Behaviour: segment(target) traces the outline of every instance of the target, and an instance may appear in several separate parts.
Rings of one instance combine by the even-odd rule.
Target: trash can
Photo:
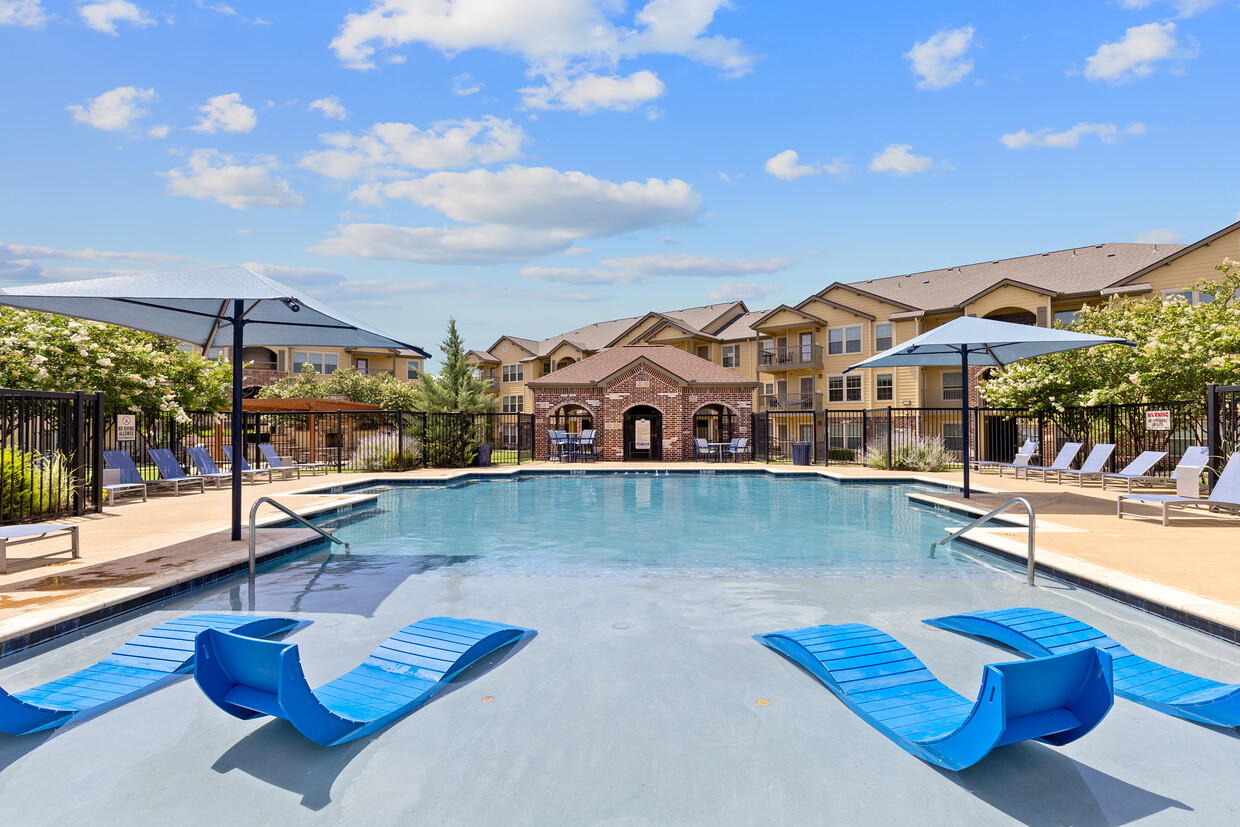
[[[476,465],[480,467],[489,467],[491,464],[491,456],[493,448],[493,443],[480,443],[477,447]]]
[[[795,441],[791,443],[793,464],[805,466],[810,464],[810,450],[813,443],[806,441]]]

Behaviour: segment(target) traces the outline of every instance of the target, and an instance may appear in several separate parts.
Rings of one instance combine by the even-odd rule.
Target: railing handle
[[[933,558],[938,547],[946,544],[962,536],[967,532],[984,523],[1013,506],[1019,504],[1025,508],[1028,516],[1027,549],[1027,585],[1035,587],[1035,525],[1036,519],[1034,509],[1031,503],[1025,497],[1016,497],[982,516],[946,537],[931,544],[929,557]]]
[[[258,508],[264,503],[268,503],[303,525],[313,530],[333,543],[343,545],[347,550],[350,545],[336,537],[321,527],[313,524],[287,507],[267,496],[259,497],[253,504],[249,516],[249,576],[252,580],[255,576],[256,560],[256,516]]]

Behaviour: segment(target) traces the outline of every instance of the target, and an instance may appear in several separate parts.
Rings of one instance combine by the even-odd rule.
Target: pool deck
[[[1016,496],[1028,497],[1037,512],[1037,563],[1133,597],[1126,602],[1150,601],[1210,624],[1212,633],[1240,644],[1240,572],[1240,518],[1179,511],[1166,528],[1154,520],[1116,519],[1114,506],[1118,492],[1001,478],[993,474],[972,474],[974,496],[968,500],[948,489],[922,500],[941,507],[974,509],[980,514]],[[198,494],[152,496],[147,502],[129,502],[107,507],[103,513],[59,521],[80,526],[82,557],[22,561],[23,552],[41,553],[39,544],[11,549],[8,575],[0,575],[0,643],[14,650],[35,630],[73,629],[74,619],[100,616],[109,609],[183,590],[220,571],[245,564],[248,543],[228,540],[229,488]],[[425,469],[395,474],[344,473],[243,486],[243,514],[259,496],[273,496],[301,514],[351,507],[359,502],[357,495],[312,493],[316,489],[371,479],[449,479],[471,473],[510,474],[520,470],[705,470],[703,463],[596,463],[584,467],[532,462],[518,468],[464,469]],[[883,472],[844,466],[802,468],[754,463],[739,467],[782,474],[821,473],[840,478],[913,479],[959,485],[960,473],[922,474]],[[275,555],[316,539],[307,529],[267,528],[259,531],[258,555]],[[1003,528],[978,531],[984,542],[1014,557],[1024,558],[1024,528]],[[284,516],[264,505],[259,522],[278,522]],[[1006,515],[1016,523],[1023,519],[1018,508]]]

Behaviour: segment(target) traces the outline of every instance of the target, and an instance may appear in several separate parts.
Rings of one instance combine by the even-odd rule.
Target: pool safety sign
[[[1145,415],[1146,419],[1146,430],[1155,431],[1171,431],[1171,418],[1170,411],[1166,410],[1160,410],[1158,411],[1146,411]]]
[[[117,441],[136,441],[136,415],[132,414],[118,414],[116,418]]]
[[[651,446],[651,422],[647,419],[638,419],[635,423],[635,430],[634,447],[638,450],[649,450]]]

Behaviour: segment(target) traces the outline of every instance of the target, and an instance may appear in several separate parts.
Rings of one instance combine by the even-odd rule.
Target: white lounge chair
[[[1078,487],[1083,487],[1083,482],[1086,476],[1095,476],[1103,473],[1103,468],[1109,460],[1115,448],[1115,444],[1096,444],[1087,456],[1080,469],[1063,468],[1054,470],[1056,484],[1062,483],[1064,475],[1077,475]],[[1049,482],[1052,471],[1048,468],[1043,474],[1043,479]]]
[[[1240,451],[1230,456],[1209,496],[1205,499],[1166,494],[1120,494],[1117,500],[1117,517],[1122,518],[1126,514],[1131,516],[1148,517],[1153,516],[1124,509],[1124,502],[1141,502],[1161,505],[1161,519],[1164,526],[1169,525],[1169,509],[1174,508],[1203,507],[1213,511],[1223,508],[1240,511]]]
[[[974,460],[970,463],[980,472],[993,468],[1002,476],[1004,468],[1027,465],[1031,457],[1037,452],[1039,445],[1039,439],[1027,439],[1017,452],[1013,462],[1004,462],[989,460]]]
[[[37,559],[70,552],[73,558],[79,558],[79,527],[75,525],[47,524],[28,524],[20,525],[0,526],[0,574],[7,574],[7,553],[10,546],[33,542],[47,538],[69,534],[72,547],[35,555],[30,559]]]
[[[1208,449],[1201,446],[1192,446],[1185,451],[1170,477],[1161,477],[1148,475],[1148,470],[1156,462],[1166,455],[1166,452],[1145,452],[1129,466],[1119,472],[1103,475],[1102,482],[1104,491],[1112,481],[1125,483],[1127,493],[1132,493],[1133,484],[1155,485],[1160,484],[1174,485],[1184,469],[1196,468],[1198,475],[1208,462]],[[1141,458],[1148,454],[1154,454],[1158,458],[1144,469],[1133,468]]]
[[[1083,445],[1079,442],[1072,442],[1064,445],[1050,465],[1044,466],[1014,466],[1015,475],[1019,480],[1023,471],[1025,480],[1030,473],[1040,473],[1045,481],[1047,472],[1056,472],[1068,468]]]

